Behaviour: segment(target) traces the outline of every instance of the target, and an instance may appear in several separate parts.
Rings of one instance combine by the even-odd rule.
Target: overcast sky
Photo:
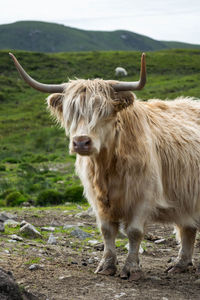
[[[105,30],[107,31],[121,29],[129,30],[134,32],[148,36],[155,39],[164,40],[171,40],[191,43],[200,44],[200,0],[110,0],[53,0],[0,0],[0,24],[12,23],[16,21],[25,20],[32,20],[54,22],[65,25],[82,29],[97,30]]]

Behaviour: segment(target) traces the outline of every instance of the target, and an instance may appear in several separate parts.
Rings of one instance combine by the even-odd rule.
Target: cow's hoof
[[[120,274],[120,278],[125,280],[132,281],[137,281],[141,279],[144,275],[142,271],[140,270],[131,271],[124,269],[126,270],[122,270],[122,272]]]
[[[107,275],[108,277],[108,275],[112,276],[115,275],[116,271],[117,271],[117,267],[115,265],[111,266],[104,266],[104,264],[100,264],[95,271],[95,274]]]
[[[191,264],[190,264],[186,266],[182,266],[178,264],[177,265],[171,266],[165,271],[168,273],[172,273],[176,274],[176,273],[178,274],[183,273],[188,271],[188,266],[191,266]]]

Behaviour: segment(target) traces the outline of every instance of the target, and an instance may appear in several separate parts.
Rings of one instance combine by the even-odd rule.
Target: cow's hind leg
[[[103,257],[98,266],[95,272],[100,274],[107,275],[113,275],[116,273],[117,269],[116,265],[117,261],[115,247],[115,239],[118,232],[119,224],[115,223],[104,221],[101,220],[101,229],[104,240],[104,252]]]
[[[135,228],[130,227],[127,231],[127,235],[129,239],[129,249],[128,256],[125,262],[125,264],[120,274],[121,279],[137,280],[141,278],[142,276],[142,272],[139,265],[139,258],[138,256],[140,244],[142,240],[143,236],[143,231],[137,228]]]
[[[194,247],[195,240],[196,234],[196,228],[188,227],[183,227],[177,226],[178,233],[179,239],[180,237],[181,246],[177,260],[177,261],[174,266],[172,266],[166,271],[171,272],[178,273],[186,271],[189,265],[192,265],[192,258]]]

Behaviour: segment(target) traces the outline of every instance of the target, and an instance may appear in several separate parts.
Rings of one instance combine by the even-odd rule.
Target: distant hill
[[[33,21],[23,21],[10,24],[0,25],[0,49],[26,50],[27,51],[52,52],[83,51],[114,50],[127,50],[150,51],[175,48],[200,49],[200,45],[196,45],[177,42],[168,42],[155,40],[143,35],[137,34],[136,33],[124,30],[119,30],[110,32],[106,31],[90,31],[73,28],[58,24]]]

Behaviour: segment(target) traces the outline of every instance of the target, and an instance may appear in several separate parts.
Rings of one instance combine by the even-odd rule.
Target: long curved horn
[[[61,84],[55,85],[57,84],[45,84],[38,82],[28,75],[24,69],[22,67],[16,58],[12,53],[9,53],[10,57],[11,56],[18,71],[24,80],[26,82],[33,88],[42,92],[49,93],[61,93],[64,91],[66,84]]]
[[[141,57],[141,64],[140,77],[139,81],[133,82],[120,82],[116,84],[113,85],[113,87],[115,90],[116,91],[129,91],[138,90],[142,89],[145,85],[146,81],[146,63],[145,58],[146,56],[144,52]]]

